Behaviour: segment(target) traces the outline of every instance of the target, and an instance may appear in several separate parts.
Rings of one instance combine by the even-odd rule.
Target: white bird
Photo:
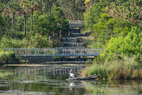
[[[76,76],[74,75],[76,74],[72,73],[72,69],[70,69],[69,74],[71,78],[74,78]]]

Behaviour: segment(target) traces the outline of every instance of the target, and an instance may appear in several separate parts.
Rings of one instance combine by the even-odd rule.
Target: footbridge
[[[58,62],[60,61],[60,63],[66,61],[71,62],[75,61],[79,63],[84,62],[88,60],[93,60],[94,56],[98,56],[100,51],[100,49],[96,48],[70,48],[72,47],[68,48],[62,47],[63,48],[59,47],[61,48],[6,48],[3,50],[8,51],[13,51],[15,54],[15,56],[23,60],[27,60],[31,62],[49,62],[53,61],[57,63]]]
[[[34,56],[32,57],[37,56],[50,56],[61,57],[65,57],[70,56],[68,57],[79,56],[83,56],[81,57],[90,56],[98,56],[99,54],[100,49],[94,48],[5,48],[4,51],[14,51],[16,57],[17,56]]]

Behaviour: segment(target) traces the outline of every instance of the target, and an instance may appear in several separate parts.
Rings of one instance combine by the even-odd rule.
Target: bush
[[[48,39],[46,36],[42,36],[41,34],[37,33],[35,35],[31,33],[29,33],[29,35],[23,39],[15,39],[8,36],[4,35],[1,41],[0,46],[2,48],[42,48],[53,47],[53,41]]]
[[[19,48],[24,47],[22,48],[26,47],[27,43],[28,42],[24,39],[22,40],[18,39],[14,39],[8,36],[4,35],[1,41],[0,46],[2,48]]]
[[[136,27],[132,27],[132,29],[125,38],[123,35],[122,35],[118,37],[113,37],[107,42],[105,48],[104,46],[104,50],[102,54],[103,55],[111,55],[115,53],[119,55],[120,54],[124,54],[128,56],[135,54],[136,56],[138,53],[142,53],[142,33],[140,29]]]
[[[43,36],[37,33],[35,36],[31,36],[29,40],[30,43],[29,44],[30,48],[31,47],[41,48],[52,47],[53,43],[51,39],[50,41],[46,36]]]
[[[13,63],[18,62],[18,61],[15,56],[14,52],[8,52],[0,51],[0,64],[7,63]]]

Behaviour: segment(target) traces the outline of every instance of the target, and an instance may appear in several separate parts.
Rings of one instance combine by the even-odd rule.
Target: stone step
[[[65,37],[61,39],[61,42],[78,42],[78,38],[76,37]]]
[[[71,37],[77,37],[84,36],[88,36],[84,33],[71,33]]]
[[[55,47],[60,49],[87,49],[87,48],[84,48],[84,47]],[[89,48],[88,49],[89,49]]]
[[[81,47],[85,47],[85,44],[83,43],[73,43],[75,44],[69,43],[65,43],[64,42],[63,47],[79,47],[77,48]]]
[[[68,32],[73,33],[80,33],[80,30],[78,29],[69,29]]]
[[[76,45],[85,44],[85,43],[73,42],[61,42],[64,44]]]
[[[78,47],[82,48],[85,48],[86,45],[83,43],[72,44],[70,43],[65,43],[61,46],[66,47],[73,47],[80,48]]]
[[[88,51],[84,49],[62,49],[57,51],[59,52],[57,53],[62,54],[90,54],[95,51],[92,50]]]
[[[85,40],[83,38],[79,37],[63,37],[61,40],[61,42],[85,42]]]

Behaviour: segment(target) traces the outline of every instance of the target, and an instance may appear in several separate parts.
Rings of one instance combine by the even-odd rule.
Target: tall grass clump
[[[116,79],[142,79],[142,72],[141,74],[142,70],[142,64],[137,62],[136,60],[137,56],[128,57],[126,56],[121,55],[122,59],[116,58],[114,59],[116,60],[107,61],[103,63],[105,64],[101,64],[95,63],[87,67],[86,67],[84,71],[86,71],[86,75],[89,76],[94,75],[92,74],[97,74],[100,78],[101,79],[115,80]],[[83,71],[82,73],[84,73]]]
[[[106,65],[102,64],[103,65],[96,64],[94,64],[90,66],[86,68],[86,69],[88,76],[90,76],[94,74],[100,75],[98,76],[103,79],[104,79],[108,77],[107,69]]]

